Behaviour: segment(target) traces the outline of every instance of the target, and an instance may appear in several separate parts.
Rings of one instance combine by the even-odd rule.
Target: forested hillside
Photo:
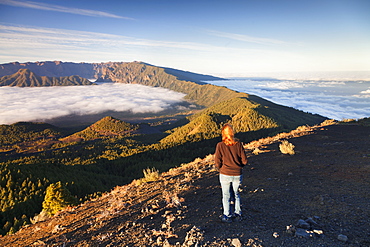
[[[109,116],[102,119],[88,127],[83,130],[61,139],[62,142],[85,141],[99,139],[115,137],[120,137],[127,136],[131,133],[138,128],[138,125],[131,124]]]
[[[12,233],[19,229],[24,224],[29,223],[31,218],[41,211],[41,207],[46,188],[49,184],[62,181],[73,195],[82,201],[90,195],[109,190],[117,185],[124,185],[135,179],[143,176],[142,170],[151,167],[155,167],[161,171],[165,171],[182,163],[191,161],[195,157],[199,157],[213,150],[215,142],[189,143],[179,146],[165,145],[147,140],[156,140],[157,135],[113,135],[96,138],[96,132],[90,132],[91,126],[76,135],[85,138],[71,140],[67,135],[68,141],[64,138],[56,138],[48,134],[48,129],[37,132],[25,130],[21,138],[9,130],[18,131],[25,128],[21,122],[16,128],[12,126],[0,126],[7,131],[3,139],[8,140],[8,144],[2,145],[0,160],[1,188],[0,193],[1,197],[0,210],[1,234]],[[138,126],[132,125],[132,131],[136,130]],[[100,128],[104,130],[107,126],[101,126],[100,122]],[[17,140],[13,140],[11,136],[16,136]],[[50,145],[41,145],[40,141],[45,144]],[[29,126],[34,124],[24,123]]]
[[[17,143],[32,141],[36,141],[41,139],[54,138],[62,136],[61,130],[52,125],[44,123],[36,123],[20,122],[10,125],[0,125],[0,145],[2,146],[11,145]]]

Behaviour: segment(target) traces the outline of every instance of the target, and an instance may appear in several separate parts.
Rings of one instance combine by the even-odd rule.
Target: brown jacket
[[[237,142],[234,146],[227,146],[224,142],[219,142],[216,147],[215,156],[215,167],[219,170],[221,174],[232,176],[238,176],[242,174],[242,169],[248,162],[244,149],[241,142]]]

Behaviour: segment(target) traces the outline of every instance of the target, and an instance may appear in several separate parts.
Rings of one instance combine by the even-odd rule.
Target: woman
[[[218,169],[220,173],[219,177],[222,191],[223,215],[221,219],[222,221],[227,223],[232,222],[232,219],[241,220],[241,214],[242,216],[241,208],[240,197],[238,189],[241,184],[242,180],[242,168],[248,163],[246,155],[243,147],[241,142],[234,138],[234,132],[231,124],[225,124],[222,129],[222,142],[217,143],[215,154],[215,165],[216,169]],[[235,199],[234,210],[232,214],[230,204],[230,199],[232,196],[232,192]]]

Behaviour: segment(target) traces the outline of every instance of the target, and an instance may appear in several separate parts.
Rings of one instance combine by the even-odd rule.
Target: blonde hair
[[[238,141],[238,140],[234,138],[234,133],[233,128],[231,124],[225,124],[222,129],[221,134],[222,132],[222,140],[227,146],[231,146],[236,144]]]

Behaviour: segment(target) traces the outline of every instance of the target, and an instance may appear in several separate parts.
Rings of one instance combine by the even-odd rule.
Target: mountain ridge
[[[84,63],[86,62],[79,63],[56,61],[46,61],[42,62],[27,62],[23,63],[15,62],[10,63],[0,64],[0,76],[10,75],[16,73],[20,69],[26,68],[41,76],[58,77],[67,76],[78,75],[87,79],[100,79],[104,78],[108,71],[112,66],[127,64],[131,63],[136,64],[142,64],[150,66],[154,66],[147,63],[139,62],[116,62],[94,63]],[[196,82],[201,84],[201,80],[222,80],[222,78],[190,72],[169,68],[161,67],[166,70],[171,74],[178,77],[181,80],[188,80]]]
[[[87,85],[93,85],[95,84],[86,79],[75,75],[71,76],[59,77],[55,77],[39,76],[28,69],[23,68],[18,70],[17,72],[11,75],[5,76],[0,77],[0,86],[33,87],[58,86],[66,86]]]

